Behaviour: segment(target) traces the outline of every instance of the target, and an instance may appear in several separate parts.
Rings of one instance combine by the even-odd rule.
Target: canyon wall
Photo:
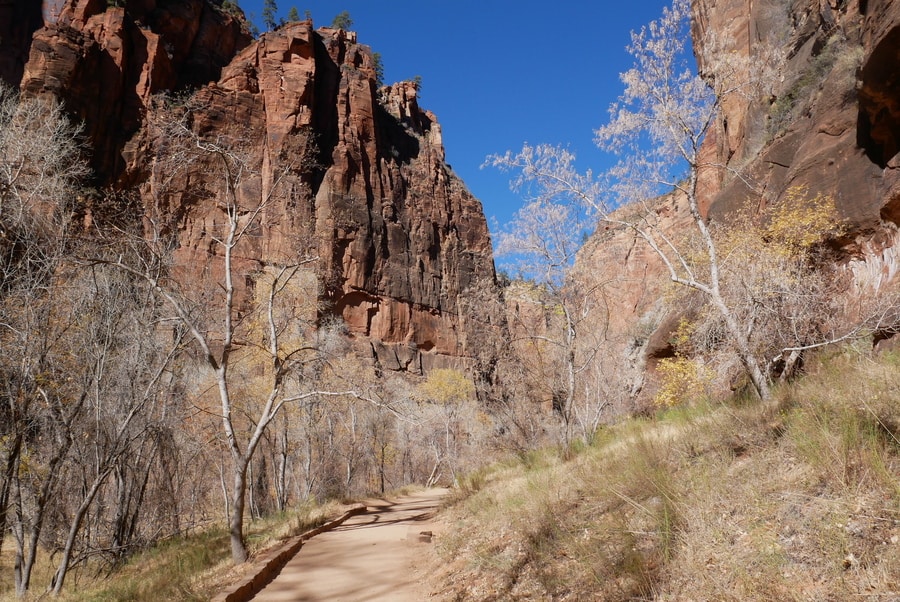
[[[203,0],[148,0],[128,1],[127,8],[108,5],[107,0],[69,0],[57,6],[50,2],[44,2],[44,26],[35,31],[29,45],[20,85],[23,93],[30,95],[52,94],[61,99],[73,116],[84,122],[91,149],[91,161],[101,183],[111,183],[125,169],[120,149],[141,128],[144,113],[153,95],[165,91],[187,90],[217,79],[236,51],[250,43],[251,38],[239,18],[223,10],[221,5]]]
[[[378,86],[372,49],[357,42],[355,33],[331,28],[314,29],[311,21],[290,23],[252,40],[240,15],[218,0],[128,2],[125,8],[107,6],[106,0],[68,0],[57,17],[34,33],[20,83],[25,95],[55,94],[85,124],[99,185],[136,206],[139,212],[164,210],[171,218],[178,237],[174,260],[186,270],[208,264],[209,234],[216,225],[221,175],[210,167],[174,176],[163,199],[152,175],[166,168],[155,154],[166,144],[152,124],[164,120],[173,103],[189,107],[192,132],[212,140],[230,139],[252,167],[237,189],[243,205],[266,203],[261,231],[237,262],[240,282],[298,248],[318,256],[316,295],[320,302],[320,317],[341,316],[349,334],[379,369],[421,373],[440,366],[471,367],[483,341],[484,324],[475,324],[459,310],[468,289],[495,286],[491,243],[481,206],[445,163],[440,127],[434,114],[419,108],[415,83]],[[169,92],[168,101],[159,101],[159,92]]]
[[[44,25],[44,20],[41,9],[41,5],[31,0],[0,0],[0,80],[12,86],[18,86],[27,60],[33,33]]]
[[[726,102],[702,148],[707,162],[729,167],[704,174],[701,205],[713,220],[721,221],[740,209],[760,210],[769,205],[787,202],[789,188],[805,186],[811,196],[821,193],[833,197],[848,232],[838,241],[847,299],[872,293],[892,282],[900,264],[898,225],[900,221],[900,154],[900,4],[887,0],[694,0],[692,31],[697,62],[703,76],[716,78],[714,53],[731,53],[759,61],[767,44],[784,51],[784,60],[770,94],[755,98],[734,98]],[[575,277],[589,281],[601,273],[605,281],[620,283],[608,288],[610,351],[626,360],[625,388],[630,394],[641,390],[647,368],[672,352],[668,341],[679,316],[663,304],[667,283],[661,262],[646,245],[624,230],[604,229],[593,236],[579,256]],[[671,233],[691,228],[685,204],[669,197],[656,200],[655,211]]]

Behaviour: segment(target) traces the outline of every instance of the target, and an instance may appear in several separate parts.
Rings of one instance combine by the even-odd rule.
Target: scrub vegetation
[[[900,384],[897,353],[874,355],[850,347],[816,357],[803,379],[777,386],[767,402],[737,396],[723,403],[684,398],[651,418],[631,419],[601,430],[592,444],[534,451],[482,469],[466,479],[447,515],[448,534],[441,545],[447,600],[798,600],[892,599],[900,586],[900,406],[896,402]]]

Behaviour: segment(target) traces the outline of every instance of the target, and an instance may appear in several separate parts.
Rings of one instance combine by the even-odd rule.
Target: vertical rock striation
[[[193,130],[211,137],[227,135],[239,143],[255,173],[241,184],[239,193],[248,204],[270,197],[261,231],[238,264],[247,275],[301,247],[318,254],[321,313],[338,315],[380,369],[422,372],[436,366],[465,366],[483,343],[459,308],[462,295],[475,285],[495,286],[492,250],[482,207],[445,163],[440,127],[434,115],[418,106],[416,85],[409,81],[378,89],[371,49],[358,43],[355,33],[326,27],[315,31],[310,21],[288,24],[253,41],[219,0],[148,0],[127,3],[125,8],[108,7],[105,0],[70,0],[63,5],[58,19],[35,32],[21,85],[25,94],[55,94],[85,123],[100,184],[139,192],[145,208],[161,202],[149,178],[158,169],[152,121],[166,108],[152,99],[158,92],[175,92],[192,107]],[[177,261],[184,266],[203,266],[209,249],[205,237],[216,218],[215,191],[220,188],[213,171],[198,170],[182,176],[162,202],[175,223],[178,240]]]
[[[49,0],[45,4],[53,4],[43,27],[33,33],[21,82],[23,93],[33,95],[52,94],[64,101],[69,110],[84,122],[91,145],[93,166],[101,182],[111,182],[122,173],[121,151],[128,139],[140,129],[144,112],[154,94],[164,91],[177,92],[218,79],[221,69],[229,62],[236,51],[250,43],[251,39],[239,19],[222,10],[221,3],[204,0],[129,0],[123,7],[109,6],[106,0],[69,0],[57,6]]]
[[[303,210],[292,210],[286,205],[271,211],[290,221],[290,213],[313,220],[327,310],[343,318],[351,335],[370,341],[381,368],[419,371],[444,362],[447,357],[472,355],[459,311],[459,298],[469,287],[494,278],[490,239],[481,206],[445,163],[440,128],[434,115],[418,107],[415,84],[407,81],[377,90],[373,57],[368,47],[358,44],[354,33],[325,28],[314,31],[310,21],[288,25],[266,35],[240,53],[223,72],[220,82],[197,92],[207,115],[241,113],[250,116],[264,167],[263,182],[272,182],[304,148],[315,145],[318,165],[300,176],[293,189],[300,192],[303,180],[309,182]],[[279,236],[272,234],[269,244],[278,245]],[[292,225],[283,232],[298,232]]]

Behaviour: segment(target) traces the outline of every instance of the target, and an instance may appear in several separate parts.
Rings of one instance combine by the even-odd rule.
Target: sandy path
[[[369,509],[366,514],[352,517],[332,531],[319,535],[308,541],[272,582],[255,597],[253,601],[336,602],[368,602],[372,601],[417,602],[428,597],[426,562],[432,544],[429,537],[420,535],[424,531],[432,531],[430,521],[447,489],[432,489],[403,498],[370,500],[365,503]]]

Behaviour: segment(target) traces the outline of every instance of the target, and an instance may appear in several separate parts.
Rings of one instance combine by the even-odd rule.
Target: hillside
[[[839,601],[855,599],[900,600],[900,409],[897,403],[897,355],[876,357],[852,348],[816,359],[806,378],[780,389],[770,405],[738,398],[719,404],[701,400],[649,420],[628,420],[599,432],[592,443],[567,450],[534,451],[472,473],[460,485],[457,501],[447,509],[438,550],[444,563],[432,590],[439,600],[550,600]]]

